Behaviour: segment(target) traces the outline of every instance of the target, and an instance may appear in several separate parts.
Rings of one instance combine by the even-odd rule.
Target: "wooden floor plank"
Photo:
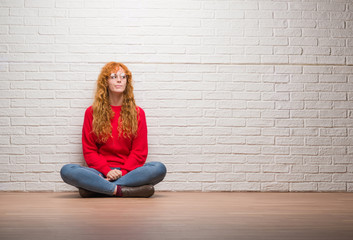
[[[353,240],[353,193],[270,193],[216,192],[209,193],[193,192],[157,192],[152,198],[146,199],[101,198],[85,199],[80,198],[77,193],[19,193],[1,192],[0,197],[0,239],[37,239],[76,239],[80,240],[99,239],[263,239],[267,240],[286,239],[342,239]]]

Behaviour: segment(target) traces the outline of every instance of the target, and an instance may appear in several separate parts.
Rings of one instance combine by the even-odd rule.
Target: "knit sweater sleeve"
[[[146,161],[148,153],[147,129],[146,119],[145,114],[142,108],[139,108],[139,116],[138,125],[137,136],[133,139],[132,146],[130,153],[127,160],[126,161],[121,169],[123,175],[139,167],[143,166]]]
[[[111,170],[107,163],[106,159],[100,153],[99,155],[99,150],[97,145],[96,142],[97,137],[95,135],[92,131],[92,127],[93,117],[92,107],[90,107],[86,110],[85,114],[82,132],[82,145],[84,158],[86,162],[89,167],[93,168],[102,173],[106,176],[109,171]]]

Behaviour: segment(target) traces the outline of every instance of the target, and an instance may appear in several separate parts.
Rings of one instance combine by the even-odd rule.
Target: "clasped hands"
[[[120,170],[116,169],[112,169],[112,170],[108,172],[105,179],[109,181],[113,181],[119,179],[121,176],[122,178],[122,172]]]

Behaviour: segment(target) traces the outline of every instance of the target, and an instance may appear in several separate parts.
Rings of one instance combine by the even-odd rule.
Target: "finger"
[[[115,175],[111,177],[111,180],[114,180],[118,179],[118,176]]]

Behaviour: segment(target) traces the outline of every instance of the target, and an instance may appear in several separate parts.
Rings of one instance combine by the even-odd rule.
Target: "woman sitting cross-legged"
[[[61,174],[63,181],[78,188],[81,197],[115,196],[120,197],[151,197],[154,193],[154,185],[162,181],[166,174],[166,167],[160,162],[146,162],[148,151],[146,118],[143,109],[136,106],[133,92],[132,79],[132,75],[128,68],[122,63],[110,62],[103,67],[97,81],[97,88],[93,105],[86,109],[84,120],[82,134],[82,140],[83,154],[88,167],[81,166],[77,164],[67,164],[62,167]]]

